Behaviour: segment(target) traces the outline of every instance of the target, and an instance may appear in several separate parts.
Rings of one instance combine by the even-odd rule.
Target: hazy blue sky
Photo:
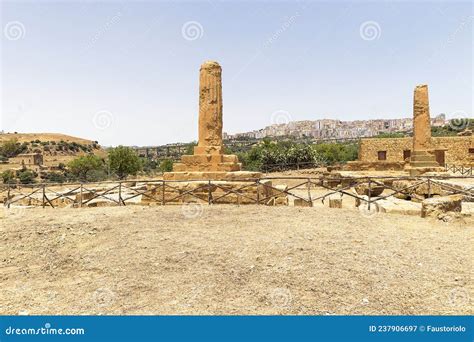
[[[1,75],[2,97],[0,130],[25,132],[59,132],[97,140],[104,145],[152,145],[197,139],[198,87],[199,65],[206,60],[217,60],[223,68],[224,131],[233,133],[257,129],[272,124],[276,111],[287,111],[292,120],[331,118],[345,120],[411,117],[413,89],[419,83],[429,83],[432,116],[444,112],[455,117],[461,111],[472,117],[473,103],[473,2],[336,2],[255,2],[210,0],[189,2],[175,1],[70,1],[1,1]]]

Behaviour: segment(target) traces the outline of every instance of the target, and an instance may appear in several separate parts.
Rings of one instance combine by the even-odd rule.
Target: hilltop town
[[[413,123],[412,118],[402,118],[398,119],[386,119],[364,120],[344,121],[332,119],[293,121],[282,123],[276,123],[261,129],[252,131],[233,134],[223,133],[224,140],[236,140],[244,138],[249,139],[261,139],[267,137],[289,136],[301,138],[308,137],[319,139],[347,139],[376,136],[383,133],[406,132],[413,130]],[[431,119],[431,127],[440,127],[446,124],[446,114],[441,114]],[[286,117],[282,114],[283,120]]]

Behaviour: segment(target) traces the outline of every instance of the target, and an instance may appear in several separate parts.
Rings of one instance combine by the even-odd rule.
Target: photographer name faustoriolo
[[[435,326],[427,325],[426,328],[426,332],[432,332],[436,333],[441,332],[466,332],[466,327],[461,325],[455,326]]]

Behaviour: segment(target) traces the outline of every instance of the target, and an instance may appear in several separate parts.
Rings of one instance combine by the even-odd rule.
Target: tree
[[[8,158],[14,157],[23,152],[27,149],[26,145],[21,145],[23,144],[18,143],[16,139],[11,139],[2,143],[0,147],[0,155],[2,155]]]
[[[71,161],[68,165],[69,170],[72,175],[82,181],[95,180],[98,174],[105,174],[104,169],[104,161],[100,157],[93,155],[87,155],[78,157]]]
[[[129,175],[136,175],[138,171],[142,170],[142,164],[139,157],[131,148],[122,146],[118,146],[117,148],[113,148],[109,150],[108,155],[108,159],[110,171],[117,175],[119,179],[123,179]]]
[[[33,171],[25,168],[17,172],[17,176],[22,184],[30,184],[35,182],[35,178],[37,177],[37,174]]]
[[[2,180],[4,184],[10,184],[14,183],[15,175],[13,171],[11,170],[7,170],[3,172],[2,171],[1,176]]]

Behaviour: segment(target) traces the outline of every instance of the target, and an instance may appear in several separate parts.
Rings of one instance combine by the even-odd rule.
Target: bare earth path
[[[474,221],[443,223],[411,216],[383,214],[368,218],[351,209],[245,206],[204,206],[202,211],[184,210],[180,206],[150,207],[129,207],[74,209],[33,209],[0,214],[0,314],[473,314],[472,270],[473,246],[472,241]]]

